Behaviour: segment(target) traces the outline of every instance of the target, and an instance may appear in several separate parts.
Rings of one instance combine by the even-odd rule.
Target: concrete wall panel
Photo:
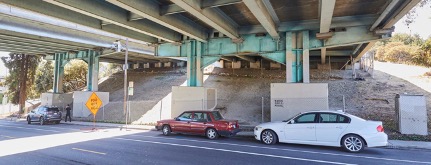
[[[52,106],[56,106],[60,108],[62,111],[67,104],[72,104],[73,100],[73,94],[71,93],[60,93],[62,94],[56,93],[42,93],[41,98],[41,105]]]
[[[286,120],[302,112],[314,110],[329,110],[328,95],[328,84],[324,83],[272,83],[271,86],[271,121],[275,121]]]
[[[256,62],[252,63],[254,62],[250,62],[250,68],[257,69],[258,69],[262,66],[260,64],[262,63],[259,61]]]
[[[73,105],[72,110],[73,108],[72,115],[74,117],[87,117],[93,114],[91,114],[91,113],[85,105],[93,92],[88,91],[75,91],[73,94]],[[102,102],[102,106],[100,108],[101,108],[109,103],[109,92],[94,92],[100,98]],[[98,113],[100,113],[101,112],[99,108],[99,110]]]
[[[179,115],[183,112],[189,110],[209,110],[213,109],[216,105],[217,104],[216,100],[217,98],[216,90],[211,88],[197,87],[174,86],[173,88],[172,86],[172,99],[171,118],[177,117]]]
[[[238,69],[236,68],[241,68],[241,61],[236,61],[238,62],[232,62],[232,68]]]

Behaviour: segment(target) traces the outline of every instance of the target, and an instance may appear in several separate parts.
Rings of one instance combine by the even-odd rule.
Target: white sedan
[[[312,111],[310,112],[302,113],[288,120],[277,122],[264,123],[255,127],[254,134],[256,139],[266,144],[274,144],[277,142],[327,146],[342,147],[350,152],[360,152],[366,147],[375,147],[386,146],[388,143],[388,136],[384,132],[382,122],[378,121],[368,121],[350,114],[338,111]]]

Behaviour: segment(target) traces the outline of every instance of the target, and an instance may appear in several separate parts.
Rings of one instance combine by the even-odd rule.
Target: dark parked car
[[[186,111],[174,119],[164,120],[158,121],[156,127],[157,130],[162,130],[164,135],[170,135],[171,132],[184,133],[203,135],[210,139],[215,139],[220,136],[227,136],[227,137],[236,135],[240,131],[238,123],[238,120],[227,120],[223,118],[221,114],[217,111]]]
[[[40,125],[43,125],[48,122],[54,122],[57,124],[59,124],[62,119],[62,114],[59,109],[58,107],[41,106],[31,111],[27,116],[27,120],[28,124],[31,124],[31,122],[40,122]]]

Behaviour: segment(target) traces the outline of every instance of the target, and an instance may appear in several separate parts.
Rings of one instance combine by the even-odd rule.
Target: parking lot
[[[161,132],[143,130],[123,129],[102,127],[93,131],[91,126],[63,124],[56,125],[52,124],[42,126],[37,123],[29,125],[24,121],[16,121],[0,120],[0,161],[10,164],[47,164],[287,164],[396,164],[430,164],[431,151],[427,150],[372,148],[368,148],[361,153],[355,154],[348,153],[338,148],[287,144],[265,145],[251,138],[238,137],[230,138],[220,138],[216,140],[209,140],[202,136],[182,135],[175,134],[170,136],[162,136]]]

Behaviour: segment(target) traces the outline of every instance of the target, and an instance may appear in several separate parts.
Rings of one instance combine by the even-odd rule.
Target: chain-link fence
[[[97,121],[101,121],[117,123],[126,123],[126,111],[128,115],[127,117],[128,119],[127,123],[142,124],[150,124],[167,117],[169,115],[166,113],[170,111],[170,102],[166,102],[163,100],[159,101],[127,101],[127,109],[125,109],[123,101],[115,102],[111,102],[104,106],[100,108],[96,114],[95,119]],[[73,118],[80,120],[91,121],[93,120],[93,115],[88,109],[84,103],[74,103],[73,112]]]
[[[321,110],[328,110],[328,98],[271,98],[272,103],[271,104],[271,121],[277,121],[286,120],[291,118],[302,112]]]
[[[373,79],[374,77],[374,52],[367,52],[362,58],[361,56],[360,65],[360,69],[364,71],[369,73]]]
[[[126,113],[127,115],[127,123],[140,124],[153,124],[160,120],[165,119],[170,119],[180,114],[175,114],[175,110],[172,110],[171,104],[173,104],[177,107],[186,107],[181,110],[211,110],[215,108],[216,102],[213,100],[195,100],[171,101],[170,97],[166,97],[159,101],[130,101],[126,102],[127,105],[125,110],[124,101],[111,102],[106,105],[101,107],[98,111],[95,117],[95,121],[100,121],[116,123],[126,123]],[[93,114],[87,109],[85,101],[80,103],[74,103],[72,109],[72,115],[73,119],[77,120],[90,121],[94,120]]]

